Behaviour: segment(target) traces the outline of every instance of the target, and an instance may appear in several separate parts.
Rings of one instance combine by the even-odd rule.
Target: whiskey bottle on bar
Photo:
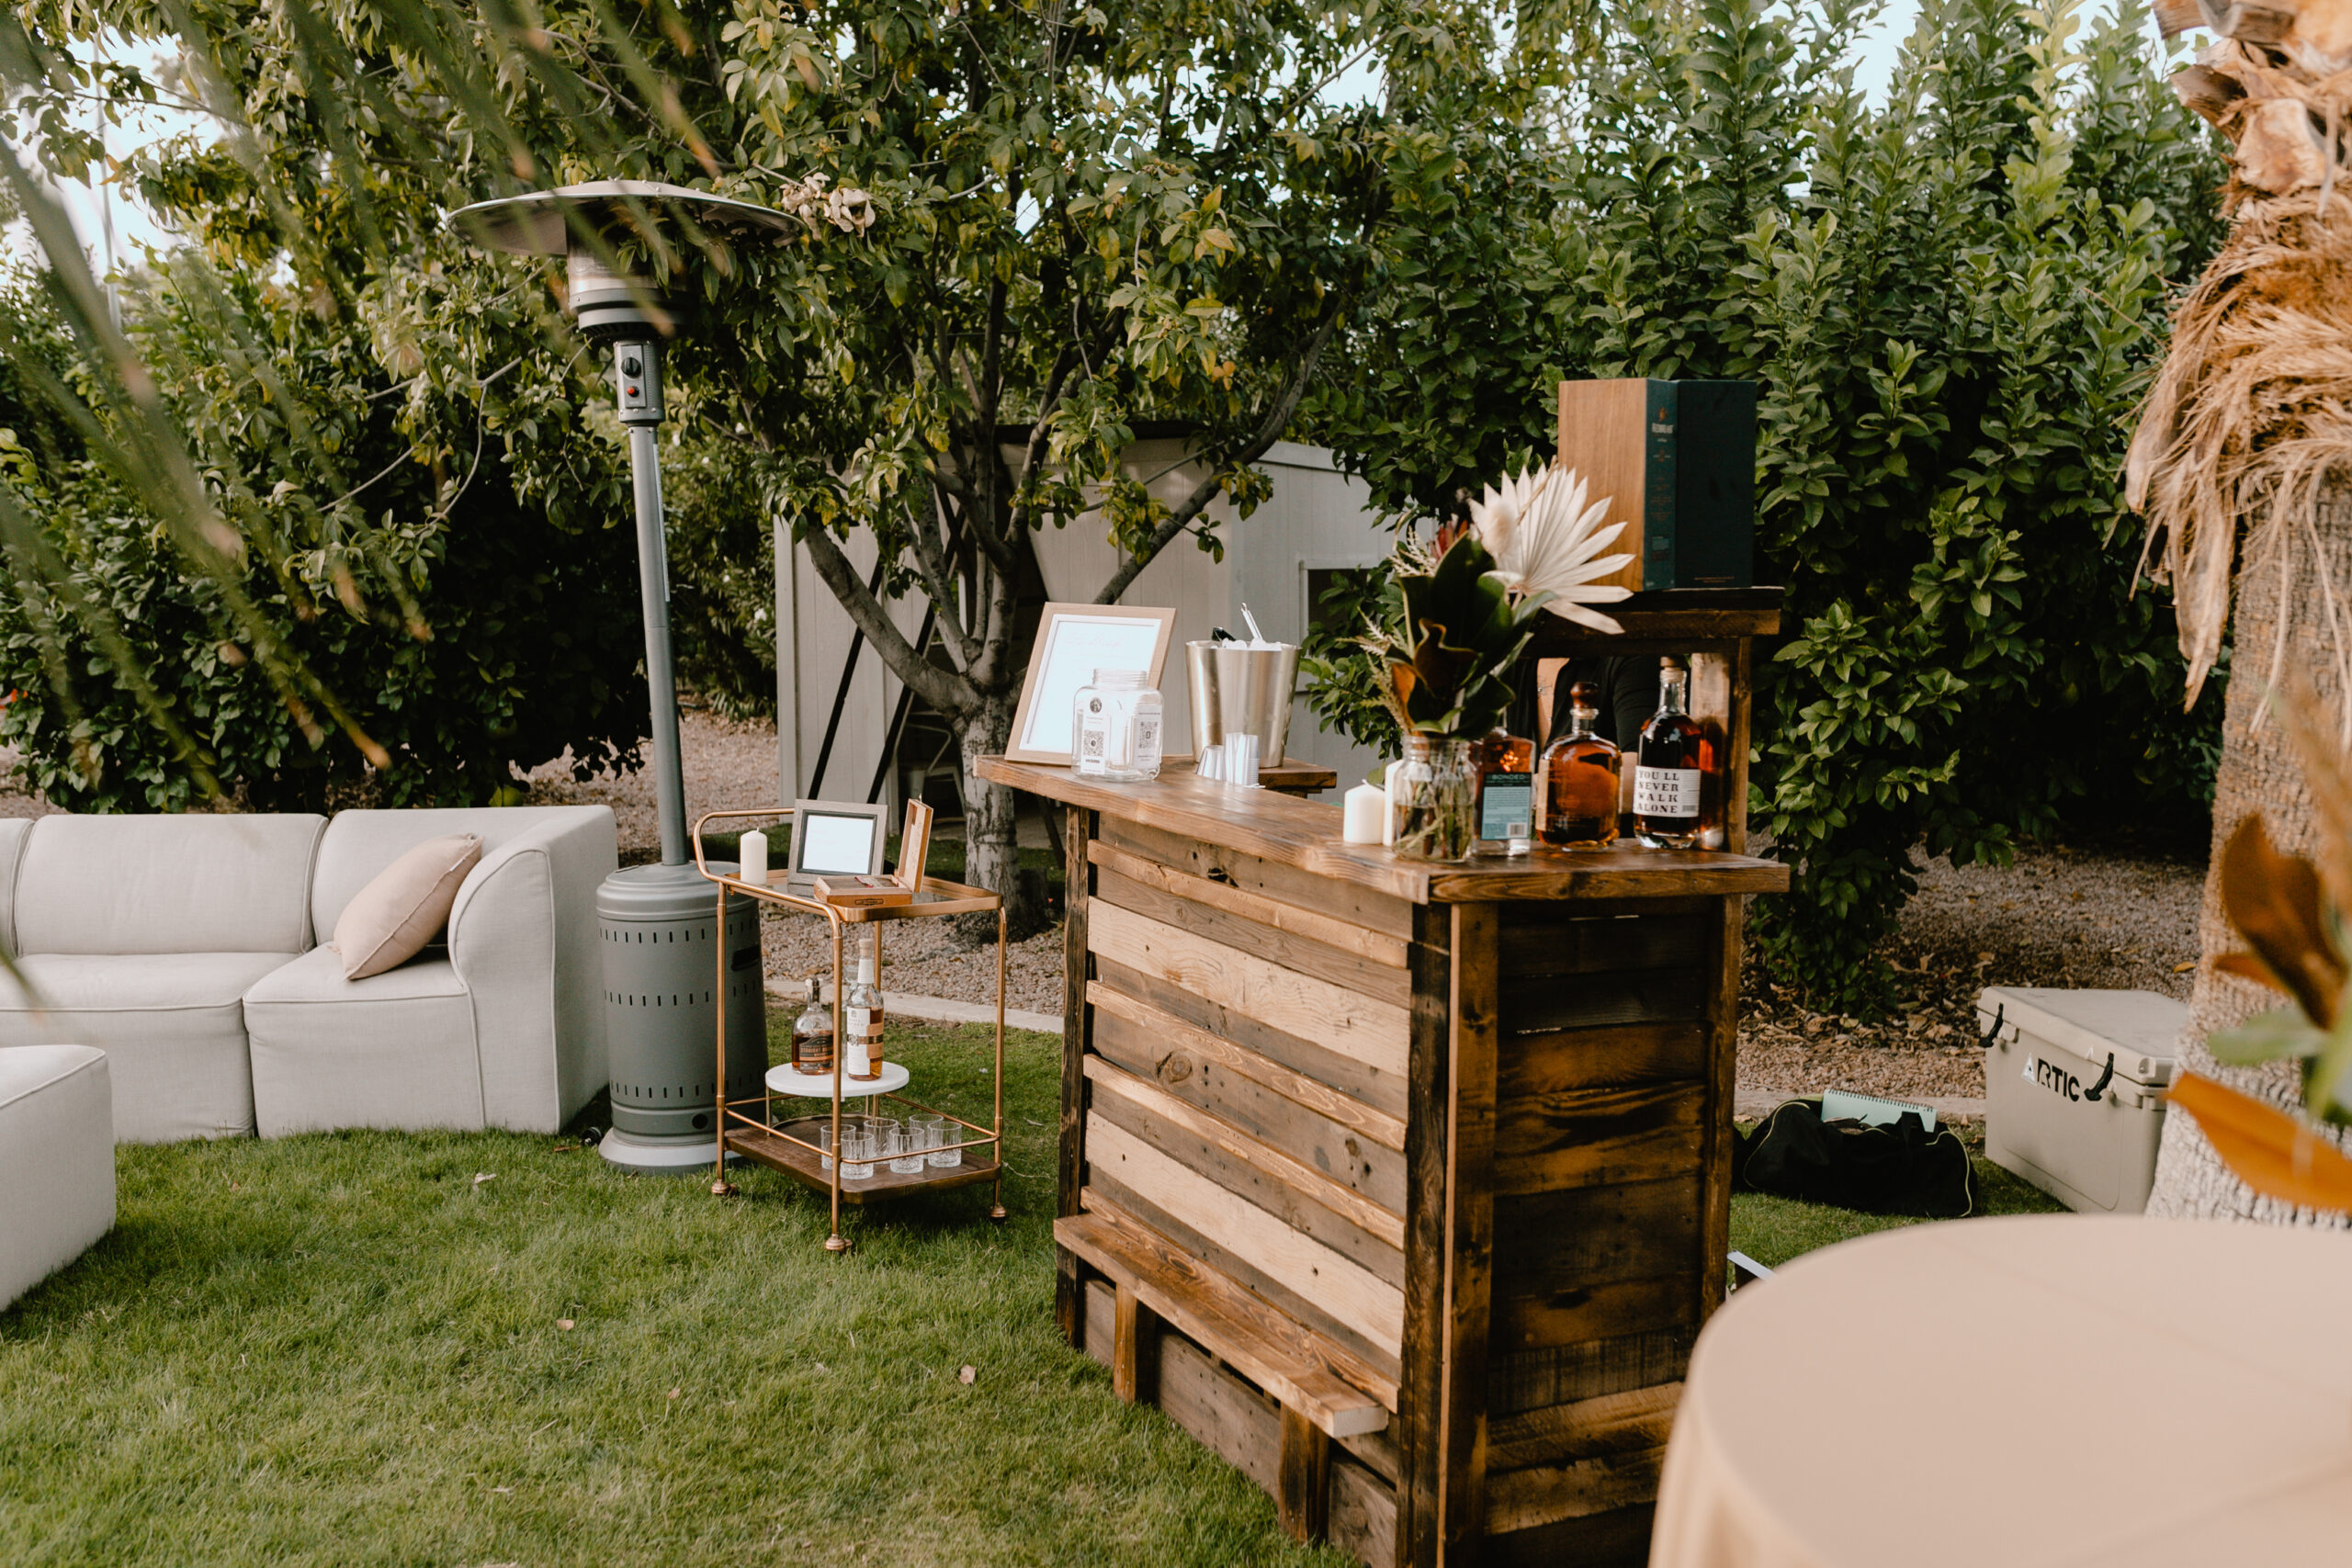
[[[845,1077],[868,1083],[881,1077],[884,1070],[884,1000],[878,988],[876,957],[871,946],[860,950],[855,980],[844,997],[846,1035]],[[869,933],[870,940],[879,940],[877,931]]]
[[[1480,848],[1490,852],[1525,853],[1532,831],[1535,748],[1532,739],[1511,736],[1504,727],[1498,726],[1473,750],[1478,772],[1476,811]],[[1514,838],[1510,830],[1513,824],[1520,826],[1520,834]]]
[[[1660,708],[1644,728],[1638,746],[1634,791],[1634,831],[1641,842],[1651,847],[1686,849],[1697,844],[1702,832],[1703,783],[1713,765],[1713,746],[1702,726],[1687,711],[1688,671],[1681,661],[1669,656],[1662,660]]]
[[[1570,729],[1544,748],[1538,775],[1539,834],[1547,845],[1570,848],[1605,848],[1618,838],[1621,754],[1617,746],[1591,731],[1598,714],[1599,687],[1581,681],[1570,688]]]

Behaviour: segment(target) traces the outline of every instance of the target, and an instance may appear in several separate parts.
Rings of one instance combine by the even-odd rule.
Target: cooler
[[[2082,1213],[2143,1213],[2151,1189],[2176,1045],[2188,1019],[2187,1005],[2152,991],[2000,987],[1983,990],[1976,1007],[1979,1037],[1985,1040],[1986,1156]]]

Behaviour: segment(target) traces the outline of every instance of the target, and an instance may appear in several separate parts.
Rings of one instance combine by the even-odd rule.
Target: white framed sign
[[[879,875],[886,846],[883,806],[805,799],[795,802],[792,842],[786,879],[787,886],[810,884],[819,876]]]
[[[1159,687],[1172,636],[1175,609],[1052,603],[1045,606],[1006,753],[1008,761],[1065,765],[1070,761],[1074,698],[1097,670],[1142,671],[1148,686]]]

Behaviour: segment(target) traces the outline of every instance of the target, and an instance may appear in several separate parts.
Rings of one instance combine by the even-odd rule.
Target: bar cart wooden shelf
[[[726,1097],[728,1031],[723,972],[717,1027],[719,1146],[713,1193],[732,1195],[724,1163],[730,1155],[765,1165],[828,1195],[831,1210],[827,1251],[846,1252],[854,1243],[842,1232],[842,1209],[915,1192],[944,1190],[987,1183],[993,1187],[989,1218],[1003,1221],[1002,1165],[1006,924],[1002,898],[983,889],[924,875],[912,903],[852,908],[711,869],[703,838],[707,824],[730,819],[788,820],[790,808],[706,812],[695,824],[692,837],[696,870],[718,887],[718,920],[723,930],[730,895],[827,919],[832,944],[834,1038],[846,1040],[843,1009],[843,940],[847,927],[876,927],[876,982],[880,973],[879,927],[903,921],[994,913],[997,926],[997,998],[991,1079],[991,1122],[984,1127],[898,1092],[910,1083],[903,1063],[872,1084],[848,1079],[839,1055],[833,1074],[810,1077],[784,1066],[768,1070],[757,1101],[730,1103]],[[942,1116],[967,1134],[963,1141],[935,1152],[960,1152],[961,1164],[900,1174],[877,1162],[873,1177],[852,1182],[816,1141],[828,1126],[839,1149],[844,1102],[862,1099]],[[827,1113],[777,1116],[778,1101],[830,1100]]]

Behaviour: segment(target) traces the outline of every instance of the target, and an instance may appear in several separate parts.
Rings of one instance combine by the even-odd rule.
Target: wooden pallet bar
[[[1340,841],[1338,808],[1269,791],[1238,795],[1177,770],[1148,784],[1104,784],[1050,768],[983,761],[982,775],[1061,803],[1069,890],[1057,1242],[1057,1314],[1066,1337],[1109,1367],[1119,1396],[1154,1404],[1263,1486],[1293,1537],[1330,1541],[1372,1565],[1641,1562],[1672,1411],[1694,1336],[1723,1293],[1730,1176],[1733,1047],[1744,897],[1786,887],[1785,869],[1741,852],[1748,640],[1776,625],[1776,596],[1768,592],[1636,596],[1623,642],[1550,630],[1537,653],[1682,651],[1697,659],[1695,709],[1725,743],[1726,852],[1554,852],[1433,867]]]

